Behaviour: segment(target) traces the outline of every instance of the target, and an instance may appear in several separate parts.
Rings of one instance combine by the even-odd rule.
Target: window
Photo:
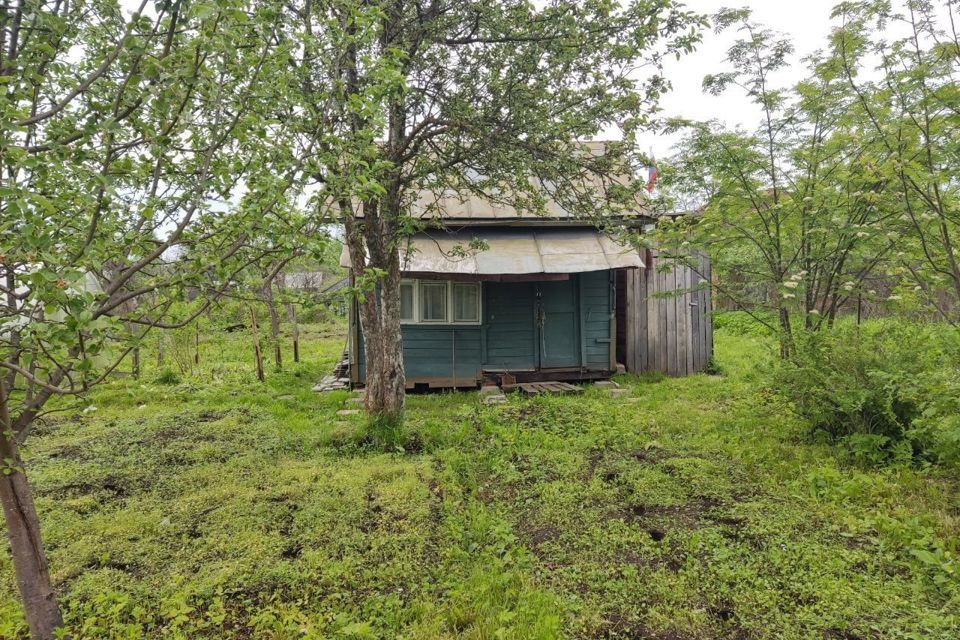
[[[480,324],[482,317],[482,287],[480,283],[406,280],[400,282],[400,321],[404,324]]]
[[[403,281],[400,285],[400,318],[401,322],[416,322],[416,307],[415,303],[416,289],[416,281]]]
[[[448,289],[448,283],[444,282],[421,282],[420,292],[421,306],[421,312],[420,321],[426,323],[443,323],[447,321],[448,313],[447,305],[448,301],[447,291]]]
[[[452,285],[453,293],[453,318],[454,322],[474,323],[480,323],[480,285],[477,283],[455,283]]]

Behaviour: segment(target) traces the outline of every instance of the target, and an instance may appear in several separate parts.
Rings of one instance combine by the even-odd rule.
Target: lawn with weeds
[[[258,384],[243,335],[207,335],[198,367],[186,373],[153,366],[138,379],[117,378],[93,394],[91,408],[49,415],[28,442],[24,453],[71,638],[645,638],[650,640],[780,638],[791,639],[960,638],[960,502],[956,478],[944,470],[903,466],[871,470],[851,466],[832,446],[808,442],[806,429],[777,398],[763,391],[760,372],[773,353],[770,338],[718,331],[716,362],[723,374],[679,379],[621,376],[626,398],[589,388],[580,396],[524,398],[513,394],[504,405],[484,406],[475,392],[409,396],[403,429],[386,437],[359,415],[337,416],[337,410],[355,407],[348,392],[314,393],[310,387],[333,367],[344,346],[340,327],[316,326],[301,331],[302,364],[287,363]],[[0,554],[0,638],[26,638],[8,553]]]

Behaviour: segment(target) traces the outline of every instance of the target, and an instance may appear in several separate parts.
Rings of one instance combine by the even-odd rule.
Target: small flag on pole
[[[648,193],[652,193],[656,183],[658,176],[658,170],[654,159],[650,167],[648,167],[648,178],[647,189]]]

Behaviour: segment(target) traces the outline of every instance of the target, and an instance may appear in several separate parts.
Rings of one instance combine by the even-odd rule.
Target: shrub
[[[169,369],[166,369],[159,374],[155,380],[155,383],[167,385],[176,385],[180,383],[180,377],[173,371]]]
[[[723,375],[724,371],[714,356],[711,355],[703,372],[708,375]]]
[[[777,319],[775,315],[767,311],[757,310],[750,313],[743,311],[717,311],[712,313],[713,326],[716,331],[721,331],[731,335],[744,336],[754,336],[761,337],[773,335],[769,327],[760,322],[758,318],[768,323],[772,326],[777,326]]]
[[[821,332],[800,332],[795,338],[795,349],[791,358],[780,363],[774,370],[772,381],[775,391],[789,399],[795,412],[809,423],[813,434],[823,434],[832,440],[843,443],[851,457],[860,464],[873,465],[915,459],[946,460],[951,442],[960,442],[960,421],[956,420],[956,390],[945,398],[957,374],[951,369],[948,343],[941,328],[885,319],[857,327],[847,322]]]
[[[951,357],[954,366],[948,366],[929,376],[926,391],[927,399],[924,403],[923,410],[914,422],[912,434],[925,450],[931,453],[941,463],[960,465],[960,367],[955,364],[960,362],[960,357],[955,355]]]

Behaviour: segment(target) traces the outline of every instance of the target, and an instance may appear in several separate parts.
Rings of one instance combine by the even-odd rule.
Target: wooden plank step
[[[582,393],[583,389],[574,385],[565,382],[555,381],[540,382],[522,383],[517,385],[526,396],[534,396],[543,393],[554,394],[558,395]]]
[[[519,386],[522,392],[526,396],[532,396],[536,395],[540,392],[538,384],[534,383],[520,383]]]

